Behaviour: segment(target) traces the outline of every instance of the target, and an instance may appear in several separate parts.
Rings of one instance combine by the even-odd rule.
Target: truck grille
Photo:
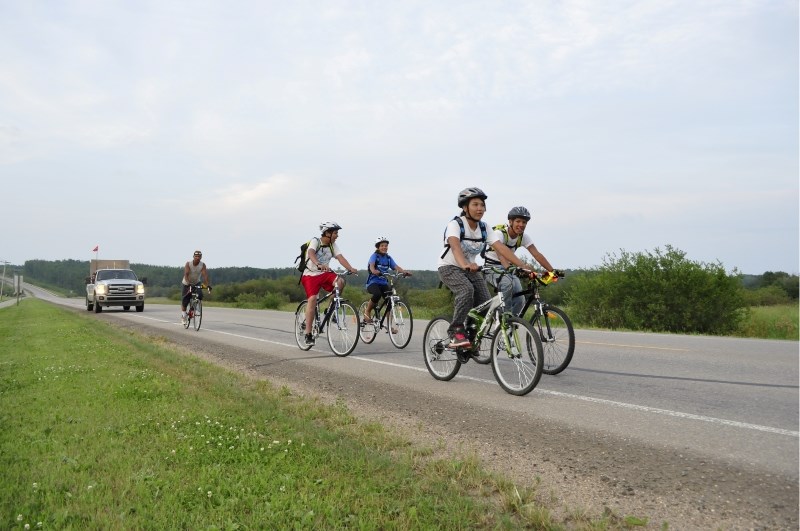
[[[117,285],[110,284],[108,287],[108,292],[107,296],[108,300],[119,299],[128,299],[134,297],[134,286],[130,285]]]

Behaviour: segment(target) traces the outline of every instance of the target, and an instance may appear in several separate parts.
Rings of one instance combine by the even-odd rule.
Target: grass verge
[[[518,528],[559,529],[546,508],[534,502],[535,493],[482,470],[475,459],[440,460],[385,431],[379,424],[357,422],[342,405],[330,406],[176,352],[165,345],[36,300],[25,300],[21,305],[0,310],[0,478],[0,528],[189,529],[322,528],[415,529]],[[591,529],[603,529],[615,523],[604,519],[582,522]]]

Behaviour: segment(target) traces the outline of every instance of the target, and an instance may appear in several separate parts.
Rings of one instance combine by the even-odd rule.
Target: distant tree
[[[727,274],[721,263],[705,264],[688,260],[684,252],[667,245],[663,253],[658,247],[652,252],[631,253],[621,249],[620,255],[608,254],[598,272],[576,276],[567,295],[570,310],[577,320],[601,327],[688,333],[723,334],[734,330],[742,317],[744,305],[743,290],[738,273]]]

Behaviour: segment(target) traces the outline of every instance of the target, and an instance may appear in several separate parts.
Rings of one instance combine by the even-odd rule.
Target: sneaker
[[[181,324],[184,325],[186,324],[187,319],[186,315],[181,315]]]
[[[315,340],[312,334],[305,334],[305,344],[308,346],[312,346],[315,344]]]
[[[464,333],[463,329],[456,329],[450,333],[450,339],[451,341],[447,348],[456,349],[468,349],[472,346],[470,341]]]

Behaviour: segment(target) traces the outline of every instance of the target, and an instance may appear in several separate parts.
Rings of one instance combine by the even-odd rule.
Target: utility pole
[[[2,280],[0,280],[0,302],[2,302],[3,298],[3,292],[5,281],[6,265],[10,263],[7,261],[2,261],[3,265],[3,269]]]

